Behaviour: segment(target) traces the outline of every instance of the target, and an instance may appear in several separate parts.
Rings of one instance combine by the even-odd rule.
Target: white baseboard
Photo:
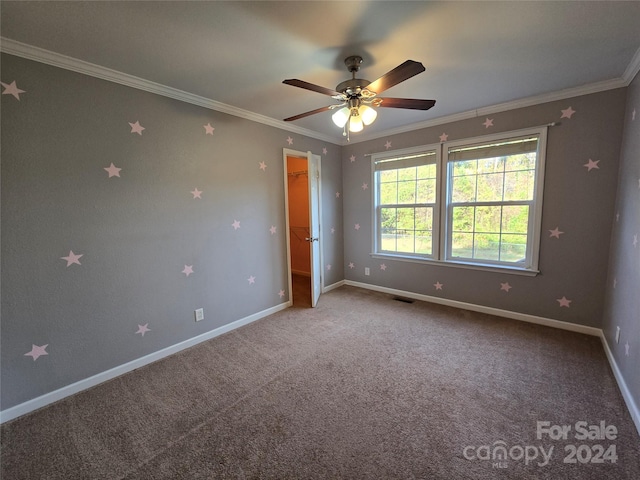
[[[342,280],[328,286],[323,287],[322,293],[327,293],[331,291],[344,285],[345,284],[345,280]]]
[[[205,333],[109,370],[28,401],[0,412],[0,424],[31,412],[69,396],[141,367],[218,336],[290,307],[293,301],[288,301]],[[638,432],[640,435],[640,409],[634,400],[629,390],[601,329],[590,327],[509,311],[451,300],[353,281],[343,280],[323,288],[324,294],[344,285],[348,285],[380,292],[454,307],[542,325],[600,337],[608,360],[626,404]]]
[[[601,329],[577,324],[570,323],[527,314],[463,302],[420,294],[364,283],[345,280],[345,284],[362,288],[419,300],[463,309],[527,322],[599,337],[601,336]]]
[[[640,435],[640,410],[634,399],[614,358],[602,329],[591,327],[505,310],[446,299],[369,284],[347,280],[343,284],[419,300],[498,316],[580,333],[600,337],[609,363],[612,369],[617,383],[636,428]]]
[[[601,339],[608,360],[614,374],[616,380],[626,404],[637,430],[640,435],[640,409],[636,403],[629,389],[619,368],[607,341],[606,337],[602,331],[601,333]]]
[[[291,300],[227,324],[205,333],[181,342],[132,361],[61,388],[41,396],[4,410],[0,412],[0,424],[31,412],[67,397],[129,372],[159,360],[238,328],[285,309],[293,305]]]

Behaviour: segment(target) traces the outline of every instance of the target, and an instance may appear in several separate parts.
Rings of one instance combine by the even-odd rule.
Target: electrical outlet
[[[365,267],[364,272],[365,275],[368,276],[370,275],[370,269],[369,267]]]
[[[195,321],[198,322],[203,320],[204,318],[204,313],[203,308],[199,308],[194,311],[195,317]]]
[[[621,331],[619,326],[617,327],[616,328],[616,332],[615,339],[616,343],[619,343],[620,335]]]

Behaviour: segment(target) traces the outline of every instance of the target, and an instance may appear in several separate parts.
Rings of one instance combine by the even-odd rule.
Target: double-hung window
[[[374,254],[416,261],[428,261],[477,268],[503,268],[525,272],[536,272],[539,246],[544,168],[544,153],[546,146],[546,127],[543,127],[398,151],[372,154],[374,194]]]
[[[439,214],[437,202],[439,158],[441,152],[436,148],[420,148],[397,151],[391,156],[376,156],[373,162],[376,205],[375,211],[376,225],[375,252],[418,258],[434,258],[434,247],[437,243]]]

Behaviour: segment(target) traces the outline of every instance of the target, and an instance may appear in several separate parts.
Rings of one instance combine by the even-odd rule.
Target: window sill
[[[534,270],[516,267],[470,263],[458,261],[444,261],[427,258],[395,255],[391,254],[375,253],[370,253],[371,258],[387,259],[406,262],[437,266],[459,268],[463,269],[484,271],[497,273],[518,275],[527,276],[536,276],[540,273],[539,270]]]

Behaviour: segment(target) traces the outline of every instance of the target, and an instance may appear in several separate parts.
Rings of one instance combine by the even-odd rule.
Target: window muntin
[[[546,126],[483,137],[372,155],[374,206],[374,254],[393,256],[399,259],[434,261],[475,268],[496,267],[536,272],[539,248],[546,139]]]

